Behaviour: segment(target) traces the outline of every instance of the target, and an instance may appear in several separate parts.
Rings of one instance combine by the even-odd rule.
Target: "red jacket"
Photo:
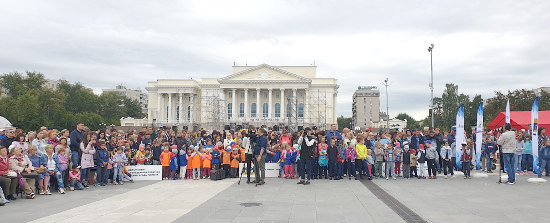
[[[0,176],[1,176],[7,173],[9,169],[9,157],[6,156],[6,163],[1,157],[0,160]]]

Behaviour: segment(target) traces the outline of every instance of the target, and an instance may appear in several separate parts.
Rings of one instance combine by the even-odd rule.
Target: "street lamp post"
[[[428,48],[428,50],[430,53],[430,57],[431,73],[431,77],[429,86],[431,91],[431,126],[433,130],[434,128],[434,112],[433,95],[433,89],[434,91],[433,82],[433,60],[432,53],[434,46],[434,44],[430,44],[432,45]]]
[[[382,84],[386,87],[386,93],[387,115],[387,127],[389,130],[389,118],[390,120],[389,111],[389,103],[388,90],[388,86],[392,83],[388,83],[388,78],[386,78]]]

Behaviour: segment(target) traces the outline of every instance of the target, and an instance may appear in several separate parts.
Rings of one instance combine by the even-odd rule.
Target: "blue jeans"
[[[515,170],[514,155],[516,154],[512,153],[503,153],[503,159],[505,168],[508,175],[508,182],[512,182],[511,183],[515,182],[515,173],[514,168]]]
[[[348,174],[347,172],[349,178],[351,179],[352,176],[356,177],[356,167],[355,162],[351,162],[349,159],[348,161],[346,161],[348,169],[347,170]]]
[[[90,174],[90,168],[83,168],[85,169],[81,169],[81,179],[82,183],[86,184],[88,181]]]
[[[335,162],[330,162],[328,168],[329,166],[329,176],[332,178],[336,178],[337,174],[337,163]]]
[[[312,174],[313,178],[315,178],[319,176],[320,175],[319,170],[318,158],[316,156],[313,160],[312,167]]]
[[[533,164],[533,156],[530,154],[522,154],[522,170],[524,171],[528,171],[532,170]]]
[[[336,175],[337,178],[342,178],[343,174],[344,164],[343,162],[337,162]]]
[[[540,169],[540,173],[537,175],[540,177],[542,176],[542,172],[546,169],[545,176],[549,176],[550,174],[550,160],[546,159],[540,159],[540,164],[541,162]]]
[[[83,186],[81,182],[79,182],[75,179],[72,179],[70,182],[70,186],[75,188],[77,190],[83,190]]]
[[[517,172],[518,172],[522,170],[521,165],[522,167],[521,163],[522,159],[522,154],[514,154],[515,170]]]
[[[309,158],[304,158],[306,159],[301,159],[299,163],[300,170],[300,176],[301,180],[305,180],[306,179],[305,175],[307,170],[307,179],[308,181],[311,180],[312,174],[313,163],[313,159]]]
[[[107,184],[107,171],[106,166],[101,166],[103,167],[98,166],[96,172],[96,181],[98,185],[103,185]]]
[[[71,151],[71,156],[72,168],[75,168],[80,165],[80,156],[78,152],[79,151]]]
[[[50,177],[55,177],[57,181],[58,187],[58,189],[60,189],[64,188],[63,176],[61,172],[60,171],[56,171],[54,175],[50,175]]]
[[[492,169],[493,158],[490,157],[490,154],[486,154],[486,165],[487,171],[491,171]]]
[[[119,163],[117,167],[113,168],[114,172],[113,177],[113,182],[118,182],[118,183],[122,182],[123,176],[122,172],[123,170],[123,166],[120,164]]]
[[[365,174],[366,176],[366,177],[370,178],[370,174],[368,170],[367,160],[366,159],[364,160],[359,160],[359,162],[356,162],[356,163],[360,169],[359,172],[360,178],[362,179]]]

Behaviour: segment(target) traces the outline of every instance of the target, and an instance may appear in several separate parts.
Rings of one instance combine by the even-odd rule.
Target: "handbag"
[[[19,187],[24,188],[26,186],[26,182],[23,178],[21,174],[19,174],[17,175]]]
[[[35,178],[39,175],[38,174],[37,172],[33,170],[34,171],[29,172],[31,173],[26,172],[22,172],[21,175],[24,178]]]

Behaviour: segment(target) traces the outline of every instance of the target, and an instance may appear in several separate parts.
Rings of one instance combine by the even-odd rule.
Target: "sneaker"
[[[119,182],[120,185],[123,185],[123,182]]]
[[[393,180],[396,180],[396,177],[393,177]]]
[[[46,190],[45,193],[45,195],[52,195],[52,193],[48,190]]]
[[[60,194],[65,194],[65,192],[63,188],[60,188],[59,191]]]
[[[444,178],[447,179],[449,178],[445,175]]]
[[[301,179],[298,183],[297,181],[297,184],[304,184],[306,182],[302,180]],[[254,181],[253,182],[254,184]]]
[[[71,190],[69,191],[74,191],[76,189],[73,187],[68,188]]]
[[[468,179],[471,179],[471,176],[468,176]]]
[[[310,181],[307,181],[303,184],[305,185],[309,185],[310,183]]]
[[[387,178],[386,176],[386,180],[389,180],[388,176]]]
[[[487,173],[493,173],[493,171],[487,171]]]
[[[118,185],[118,183],[116,182],[111,183],[114,185]]]
[[[514,185],[516,183],[512,182],[508,182],[508,181],[503,184],[511,185]]]
[[[530,171],[525,172],[528,174],[534,174]]]
[[[467,176],[464,176],[464,179],[467,179]]]
[[[39,195],[45,195],[45,193],[43,189],[40,189],[39,191]]]

